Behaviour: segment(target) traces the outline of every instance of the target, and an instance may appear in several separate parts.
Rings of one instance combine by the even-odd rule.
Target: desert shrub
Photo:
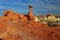
[[[58,26],[59,25],[58,21],[54,21],[46,23],[50,26]]]

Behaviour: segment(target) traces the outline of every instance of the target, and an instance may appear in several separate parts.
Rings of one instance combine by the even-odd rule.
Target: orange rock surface
[[[60,40],[60,27],[57,26],[57,27],[49,27],[48,26],[44,24],[42,25],[41,23],[35,22],[34,21],[29,21],[29,22],[15,22],[14,24],[13,22],[2,23],[0,24],[0,39],[3,39],[3,40]],[[4,31],[3,30],[4,30]],[[3,31],[3,32],[2,31]]]

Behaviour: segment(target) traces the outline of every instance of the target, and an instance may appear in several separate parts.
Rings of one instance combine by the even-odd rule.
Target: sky
[[[12,10],[19,13],[26,14],[29,12],[29,7],[27,6],[32,5],[33,7],[33,14],[36,15],[42,15],[51,13],[52,14],[60,14],[60,0],[0,0],[0,17],[4,11],[7,10],[11,9]]]

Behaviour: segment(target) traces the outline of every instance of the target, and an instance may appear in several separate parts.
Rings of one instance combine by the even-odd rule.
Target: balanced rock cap
[[[32,5],[29,5],[29,8],[33,8]]]

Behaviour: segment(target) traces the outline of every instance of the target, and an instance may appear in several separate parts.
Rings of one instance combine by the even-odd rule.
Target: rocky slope
[[[60,40],[60,27],[56,26],[58,27],[48,27],[48,25],[43,24],[33,21],[26,22],[22,22],[16,21],[18,22],[1,22],[0,25],[0,39],[5,40]]]

